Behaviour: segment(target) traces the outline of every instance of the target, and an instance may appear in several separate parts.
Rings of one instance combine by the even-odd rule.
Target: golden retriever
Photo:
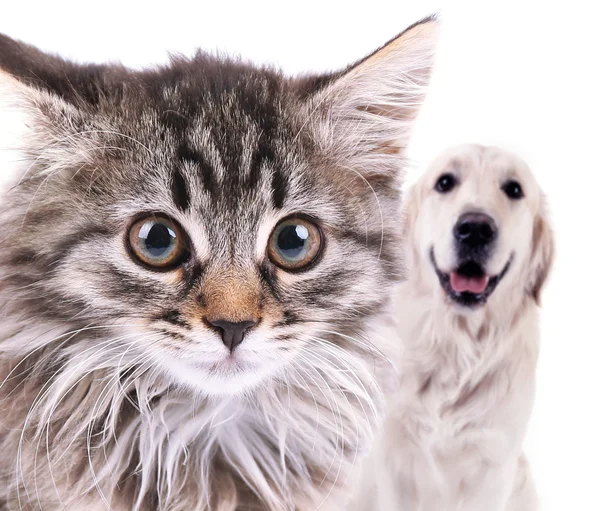
[[[364,487],[355,509],[390,511],[530,511],[536,508],[537,498],[521,448],[533,402],[535,369],[538,350],[538,307],[541,288],[548,274],[553,256],[553,240],[546,214],[543,195],[529,168],[521,159],[498,148],[466,144],[449,150],[437,158],[410,193],[406,202],[404,223],[407,279],[399,288],[396,305],[400,344],[398,363],[399,381],[380,443],[364,469]]]

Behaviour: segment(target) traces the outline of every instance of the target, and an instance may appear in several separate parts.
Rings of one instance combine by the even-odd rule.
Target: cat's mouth
[[[199,359],[182,361],[181,359],[168,357],[161,361],[170,376],[182,384],[197,389],[206,396],[236,396],[250,391],[263,383],[272,368],[269,364],[261,364],[253,360],[246,360],[238,356],[227,356],[219,360],[214,359],[208,360]]]
[[[442,288],[450,299],[456,303],[469,307],[474,307],[485,304],[509,269],[513,258],[512,254],[499,274],[493,275],[489,275],[482,264],[473,260],[466,260],[462,262],[453,270],[448,273],[441,271],[438,266],[435,257],[434,251],[432,246],[430,253],[430,258]]]
[[[197,361],[193,364],[195,368],[212,376],[223,376],[232,375],[252,370],[255,366],[255,365],[235,354],[230,354],[220,360],[202,361]]]
[[[208,364],[206,367],[207,372],[215,374],[221,374],[225,373],[229,374],[233,374],[248,370],[249,370],[253,367],[246,361],[241,360],[240,357],[233,354],[231,354],[222,360]]]

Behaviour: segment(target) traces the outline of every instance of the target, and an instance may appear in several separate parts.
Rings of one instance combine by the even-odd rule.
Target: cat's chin
[[[246,395],[265,384],[273,378],[273,368],[263,364],[253,364],[233,359],[225,359],[219,362],[207,363],[200,362],[196,363],[174,359],[163,360],[163,366],[167,369],[170,379],[176,383],[206,397],[221,397]]]

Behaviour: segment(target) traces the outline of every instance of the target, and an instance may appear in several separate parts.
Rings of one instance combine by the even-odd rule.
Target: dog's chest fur
[[[384,474],[376,484],[378,489],[379,509],[414,509],[433,510],[456,509],[471,486],[476,486],[491,476],[488,467],[496,474],[513,470],[519,454],[532,404],[534,389],[534,370],[537,357],[537,336],[527,338],[510,332],[535,332],[535,311],[533,305],[502,318],[478,311],[473,314],[454,313],[447,310],[442,313],[409,289],[401,289],[397,306],[401,348],[398,361],[399,385],[389,407],[390,411],[384,433],[372,459],[378,466],[372,469]],[[533,323],[532,328],[520,329],[509,328],[511,321],[528,321]]]

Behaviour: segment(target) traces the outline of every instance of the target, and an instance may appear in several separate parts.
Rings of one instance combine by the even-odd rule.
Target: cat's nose
[[[253,320],[234,322],[219,319],[213,320],[206,319],[206,323],[220,334],[224,345],[232,352],[243,340],[247,331],[258,323]]]

